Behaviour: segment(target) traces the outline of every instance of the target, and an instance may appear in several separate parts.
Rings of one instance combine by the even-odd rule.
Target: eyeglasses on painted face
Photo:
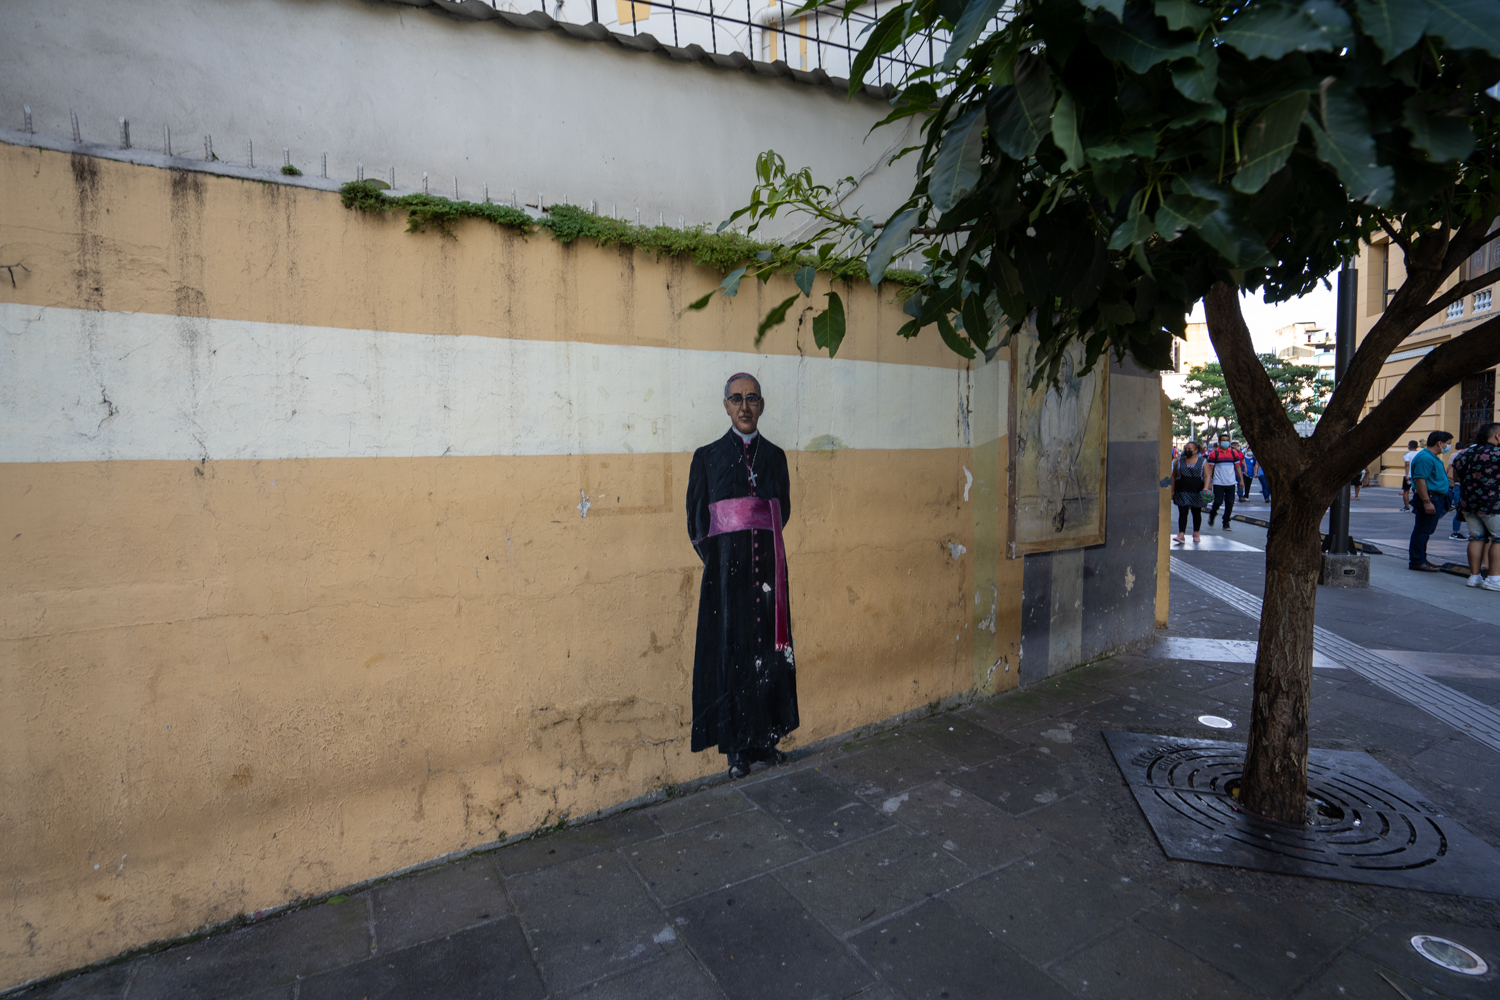
[[[746,403],[753,407],[761,405],[765,402],[761,395],[754,393],[745,394],[735,393],[726,397],[727,401],[736,406]]]

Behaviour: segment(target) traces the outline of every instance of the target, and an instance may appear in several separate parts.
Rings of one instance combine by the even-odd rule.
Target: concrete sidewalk
[[[1168,860],[1099,735],[1105,729],[1242,741],[1249,710],[1251,664],[1240,661],[1257,623],[1195,587],[1174,578],[1171,623],[1155,647],[1083,667],[1026,690],[882,732],[750,777],[375,886],[362,892],[21,994],[29,998],[534,998],[829,998],[1280,997],[1388,999],[1500,997],[1500,903]],[[1500,846],[1500,756],[1420,709],[1331,663],[1314,671],[1313,745],[1369,753],[1481,839]],[[1385,590],[1321,590],[1317,623],[1489,705],[1500,703],[1500,626]],[[1248,548],[1179,553],[1189,564],[1258,596],[1262,556]],[[1451,973],[1425,961],[1406,942],[1416,932],[1452,938],[1484,956],[1492,970],[1479,978]],[[1235,722],[1232,731],[1206,729],[1196,719],[1207,712]]]

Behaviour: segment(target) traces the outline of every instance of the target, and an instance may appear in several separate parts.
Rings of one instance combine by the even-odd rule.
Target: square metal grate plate
[[[1243,812],[1229,790],[1241,774],[1245,746],[1238,743],[1105,731],[1106,742],[1167,857],[1280,873],[1500,900],[1500,853],[1457,823],[1367,754],[1313,749],[1309,755],[1309,794],[1316,806],[1316,823],[1300,828],[1264,820]]]

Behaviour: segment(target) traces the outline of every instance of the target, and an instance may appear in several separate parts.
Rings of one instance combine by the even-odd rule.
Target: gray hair
[[[743,379],[749,379],[755,383],[757,393],[761,393],[761,385],[755,376],[744,372],[733,374],[726,382],[724,389],[724,399],[730,397],[730,386],[736,381]]]

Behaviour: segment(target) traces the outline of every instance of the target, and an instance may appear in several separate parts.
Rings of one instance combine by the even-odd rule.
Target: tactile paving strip
[[[1500,751],[1500,711],[1405,666],[1394,662],[1320,627],[1314,627],[1315,650],[1444,722],[1460,730],[1493,750]],[[1255,619],[1260,619],[1262,603],[1259,598],[1181,560],[1172,558],[1171,572]]]
[[[1313,822],[1302,827],[1265,820],[1243,812],[1232,792],[1242,772],[1244,744],[1107,731],[1104,738],[1167,857],[1287,874],[1500,900],[1500,853],[1469,832],[1366,753],[1310,750],[1308,773]]]

